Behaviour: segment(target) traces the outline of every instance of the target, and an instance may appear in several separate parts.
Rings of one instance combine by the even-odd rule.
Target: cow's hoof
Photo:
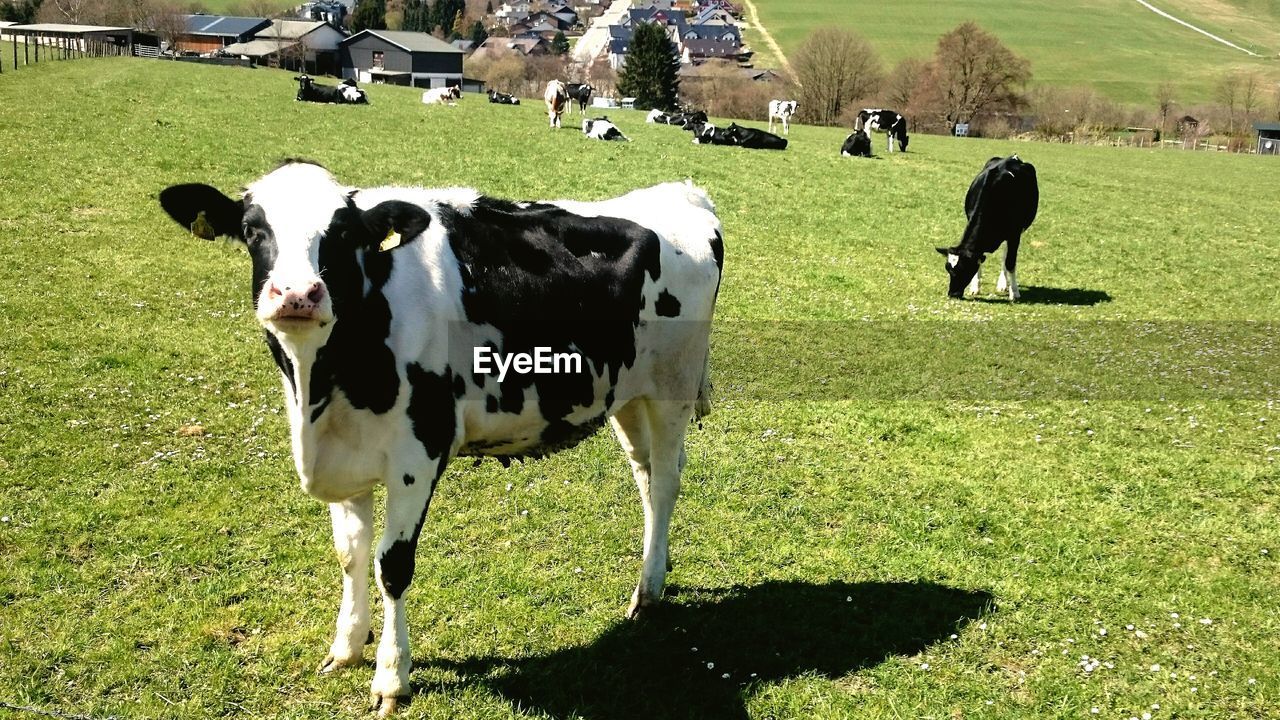
[[[638,587],[632,597],[625,616],[629,620],[637,620],[655,605],[657,602],[646,594],[642,594]]]
[[[317,668],[317,672],[321,674],[327,674],[332,673],[344,668],[360,666],[364,664],[364,659],[362,654],[358,653],[347,656],[342,656],[331,651],[320,664]]]
[[[397,696],[384,696],[374,693],[371,697],[371,710],[376,711],[380,718],[385,718],[394,714],[399,708],[401,698]]]

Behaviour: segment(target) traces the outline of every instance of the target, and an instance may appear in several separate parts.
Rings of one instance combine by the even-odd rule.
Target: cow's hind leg
[[[383,718],[395,711],[400,700],[410,696],[409,674],[411,667],[411,655],[405,604],[405,596],[413,577],[417,544],[436,482],[445,465],[445,457],[425,463],[406,466],[387,477],[386,512],[386,526],[378,548],[375,569],[384,607],[384,625],[376,655],[377,665],[371,688],[371,702]]]
[[[372,536],[373,508],[372,491],[343,502],[330,504],[334,544],[343,573],[343,595],[337,619],[335,637],[327,656],[317,670],[325,673],[363,663],[363,646],[370,641],[370,619],[368,575]]]
[[[627,611],[627,617],[634,617],[645,607],[656,604],[661,599],[669,557],[669,527],[680,486],[680,475],[685,462],[684,439],[694,408],[693,403],[685,401],[644,400],[644,413],[628,419],[634,424],[642,417],[647,420],[649,447],[647,472],[634,472],[644,507],[644,533],[643,560],[640,578]],[[633,471],[637,467],[633,456]]]
[[[1001,279],[1004,280],[1007,274],[1007,282],[1004,287],[998,284],[997,291],[1003,291],[1007,288],[1010,302],[1019,300],[1020,294],[1016,277],[1016,270],[1017,256],[1021,238],[1012,238],[1006,242],[1004,261],[1002,268]]]

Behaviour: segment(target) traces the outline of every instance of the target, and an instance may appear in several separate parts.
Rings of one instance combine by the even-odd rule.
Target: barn
[[[183,16],[184,30],[173,39],[173,49],[177,51],[203,54],[220,51],[228,45],[247,42],[259,32],[272,26],[271,21],[265,18],[195,14]]]
[[[339,44],[345,37],[344,33],[326,22],[306,20],[274,20],[270,26],[258,32],[252,40],[231,44],[223,49],[225,53],[246,57],[258,64],[274,66],[318,74],[337,74]]]
[[[340,60],[343,77],[366,83],[383,83],[435,88],[462,84],[463,79],[463,51],[426,33],[365,29],[340,42]]]
[[[1258,136],[1256,153],[1261,154],[1280,155],[1280,123],[1274,122],[1255,122],[1253,126]]]

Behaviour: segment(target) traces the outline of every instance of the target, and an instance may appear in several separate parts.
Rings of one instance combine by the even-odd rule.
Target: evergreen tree
[[[471,26],[470,38],[476,48],[478,47],[487,40],[488,34],[482,22],[478,20]]]
[[[558,31],[554,37],[551,46],[551,51],[553,55],[560,56],[566,54],[570,49],[568,40],[563,31]]]
[[[357,6],[352,16],[351,26],[354,33],[367,29],[386,29],[385,15],[386,11],[385,0],[362,0]]]
[[[651,23],[644,23],[636,27],[622,68],[618,76],[617,88],[623,96],[634,97],[636,109],[649,109],[674,110],[677,105],[679,86],[678,72],[680,61],[675,45],[669,40],[665,27]]]

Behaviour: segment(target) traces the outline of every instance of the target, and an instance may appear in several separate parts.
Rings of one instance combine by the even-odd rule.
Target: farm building
[[[265,18],[240,17],[196,14],[184,16],[185,27],[183,32],[175,37],[172,49],[180,52],[209,53],[222,50],[225,46],[249,41],[259,32],[271,26],[271,21]]]
[[[246,57],[256,63],[316,73],[337,74],[339,45],[346,36],[343,32],[325,22],[301,20],[274,20],[270,26],[259,32],[250,41],[231,44],[222,49],[226,53]]]
[[[24,38],[21,42],[29,43],[33,46],[47,46],[94,52],[106,50],[106,54],[132,54],[135,31],[129,28],[119,27],[50,23],[36,23],[34,24],[7,24],[0,32],[6,38]]]
[[[1255,122],[1253,126],[1258,136],[1257,145],[1257,154],[1263,154],[1280,155],[1280,123],[1272,122]]]
[[[363,82],[376,82],[423,87],[438,87],[460,85],[463,79],[463,51],[426,33],[366,29],[340,42],[341,76]]]

